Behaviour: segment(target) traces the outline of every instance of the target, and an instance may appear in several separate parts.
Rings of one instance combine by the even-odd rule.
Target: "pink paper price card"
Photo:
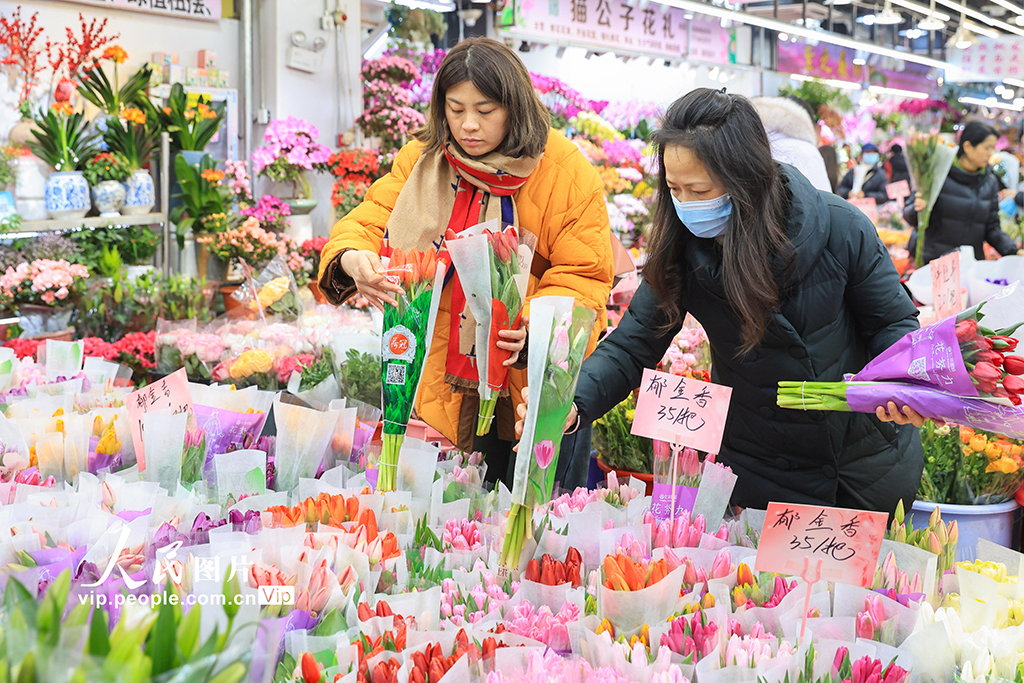
[[[145,470],[145,454],[143,432],[143,417],[146,413],[162,409],[170,409],[173,413],[188,412],[190,427],[194,426],[195,420],[186,372],[183,368],[151,384],[128,395],[126,401],[128,419],[140,472]]]
[[[876,199],[869,197],[864,198],[859,198],[849,199],[848,201],[862,211],[872,223],[877,223],[878,219],[878,209]]]
[[[911,196],[911,192],[908,180],[901,180],[901,181],[889,184],[886,187],[887,197],[892,200],[897,200]]]
[[[674,441],[678,445],[691,447],[707,453],[719,453],[728,412],[732,388],[651,370],[645,368],[631,430],[632,434],[660,440]]]
[[[958,313],[962,310],[961,287],[959,251],[954,251],[930,262],[930,268],[932,280],[933,302],[936,320],[941,320]]]
[[[809,559],[812,568],[820,561],[820,579],[870,588],[873,581],[887,519],[886,513],[808,505],[772,503],[768,507],[755,562],[755,570],[791,575],[799,575],[806,570],[805,559]]]

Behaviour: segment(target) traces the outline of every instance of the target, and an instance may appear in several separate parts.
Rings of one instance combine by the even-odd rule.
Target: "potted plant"
[[[912,524],[916,529],[927,525],[929,516],[936,507],[944,518],[957,521],[960,531],[960,541],[956,561],[973,561],[978,537],[1009,547],[1013,540],[1014,516],[1017,506],[1015,495],[1024,480],[1021,441],[983,431],[948,424],[938,428],[929,420],[920,430],[924,451],[924,471],[913,508]]]
[[[593,429],[593,441],[598,454],[598,466],[606,473],[614,470],[619,477],[634,476],[644,481],[650,490],[653,486],[653,445],[650,439],[632,435],[630,432],[636,407],[636,397],[632,392],[626,399],[618,404],[602,417],[595,421]]]
[[[259,222],[261,227],[266,230],[283,231],[286,227],[287,220],[291,213],[290,205],[274,196],[265,193],[254,205],[245,205],[240,208],[240,213],[244,218],[255,217]]]
[[[17,307],[24,336],[32,337],[66,331],[73,309],[73,303],[82,291],[89,273],[85,266],[71,263],[65,260],[38,259],[31,262],[23,262],[14,267],[10,267],[0,278],[0,295],[4,300],[13,302]]]
[[[149,161],[156,147],[160,133],[159,123],[153,118],[148,118],[141,108],[125,108],[120,112],[118,117],[109,121],[103,137],[110,151],[120,155],[126,160],[132,172],[125,181],[126,198],[120,213],[127,215],[139,215],[148,213],[156,203],[154,181],[148,170],[143,168]]]
[[[125,201],[126,190],[122,182],[130,176],[131,168],[126,159],[118,153],[102,152],[86,162],[83,173],[91,188],[94,205],[101,217],[120,216],[119,210]]]
[[[123,227],[105,227],[71,233],[70,237],[81,250],[80,262],[95,274],[101,272],[100,263],[105,249],[114,250],[127,268],[127,279],[132,282],[142,273],[152,270],[152,260],[161,242],[160,235],[145,226],[127,226]]]
[[[223,120],[226,104],[218,103],[212,106],[203,101],[189,102],[182,85],[179,83],[172,85],[167,105],[161,109],[149,104],[147,115],[158,120],[162,129],[170,133],[172,152],[185,152],[189,163],[198,162],[202,152],[218,130]]]
[[[202,275],[206,275],[208,252],[205,256],[202,252],[208,242],[201,239],[204,235],[221,232],[231,226],[226,213],[226,206],[230,204],[231,190],[222,183],[225,177],[224,171],[215,170],[215,163],[211,155],[204,155],[197,164],[188,163],[184,154],[180,153],[175,157],[175,169],[182,192],[177,196],[183,204],[172,209],[170,219],[175,223],[179,247],[183,246],[185,236],[190,229],[196,237],[199,250],[197,257]]]
[[[140,106],[146,96],[144,92],[150,82],[152,71],[149,64],[145,64],[122,85],[119,84],[118,65],[124,62],[129,56],[119,45],[110,45],[104,51],[101,57],[83,72],[78,91],[82,97],[97,107],[105,114],[113,118],[118,117],[123,108]],[[100,60],[108,60],[113,62],[114,77],[112,83],[107,77]]]
[[[98,150],[97,138],[86,133],[86,126],[81,113],[76,113],[68,101],[54,102],[49,110],[40,110],[36,118],[38,129],[34,134],[35,140],[28,143],[31,150],[55,170],[46,181],[45,191],[46,209],[52,219],[84,217],[91,206],[88,183],[82,173],[86,161],[94,156]]]
[[[211,254],[229,265],[228,281],[221,289],[226,304],[231,305],[234,301],[230,296],[237,288],[244,275],[235,268],[238,262],[243,261],[250,267],[256,270],[282,252],[287,256],[293,243],[287,235],[279,235],[262,229],[255,217],[249,217],[240,226],[215,234],[206,234],[197,238],[197,242],[205,246]],[[292,266],[290,257],[288,266]]]
[[[319,130],[309,122],[291,116],[283,120],[272,120],[268,126],[264,138],[265,145],[254,150],[251,158],[254,172],[278,182],[288,182],[292,184],[292,197],[287,200],[293,217],[304,216],[316,207],[306,173],[310,171],[329,171],[330,149],[319,142]],[[301,240],[312,238],[312,220],[291,218],[289,227],[295,237]]]

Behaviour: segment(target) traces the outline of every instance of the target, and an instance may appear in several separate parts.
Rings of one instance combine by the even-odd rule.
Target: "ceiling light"
[[[997,95],[1001,94],[1005,91],[1005,86],[1001,84],[999,84],[995,86],[994,91]]]
[[[898,13],[893,10],[889,2],[886,2],[885,6],[882,12],[874,15],[874,23],[881,25],[898,25],[904,21],[903,17]]]
[[[866,60],[867,59],[858,57],[858,58],[853,59],[853,64],[855,65],[862,66],[867,64]]]
[[[853,4],[853,0],[833,0],[830,2],[826,2],[825,5],[839,6],[843,6]]]
[[[862,17],[858,17],[856,21],[865,25],[866,26],[872,26],[875,22],[876,14],[869,14]]]
[[[969,48],[978,42],[974,34],[965,27],[964,23],[962,23],[946,43],[947,47],[955,47],[958,49],[964,50]]]
[[[395,0],[399,4],[414,9],[430,10],[444,13],[454,11],[456,8],[454,2],[431,2],[423,0]]]
[[[971,21],[965,21],[964,26],[974,33],[991,38],[999,38],[1001,34],[997,31],[986,27],[983,27]]]
[[[1005,84],[1024,88],[1024,80],[1015,79],[1009,78],[1005,78],[1007,79],[1003,79]]]
[[[886,94],[895,95],[908,98],[917,99],[926,99],[930,96],[927,93],[879,86],[875,85],[872,85],[867,88],[869,92],[877,95],[880,94]]]
[[[779,20],[750,13],[724,9],[698,0],[661,0],[663,4],[688,12],[699,13],[718,18],[728,17],[741,24],[758,27],[777,32],[786,32],[793,36],[806,39],[814,39],[826,44],[869,53],[939,69],[948,68],[948,64],[944,61],[923,55],[881,46],[842,35],[812,30],[804,27],[791,25]]]
[[[925,35],[925,31],[918,28],[911,28],[899,33],[904,36],[910,40],[915,40]]]
[[[1020,26],[1024,27],[1024,15],[1019,16],[1014,19],[1016,26]]]
[[[1012,89],[1004,89],[1001,94],[1003,99],[1010,100],[1014,99],[1015,93]]]
[[[966,15],[985,24],[1019,36],[1024,36],[1024,30],[1003,21],[992,18],[982,12],[978,11],[952,0],[936,0],[940,3],[955,10],[960,12],[962,16]]]
[[[917,28],[924,31],[935,31],[945,29],[945,22],[936,16],[934,15],[930,15],[918,22]]]
[[[708,74],[709,78],[713,80],[717,79],[720,70],[717,66],[710,69]]]
[[[784,33],[779,33],[777,38],[781,41],[785,42],[789,40],[789,38],[788,34]]]
[[[861,84],[855,82],[832,79],[822,79],[801,74],[790,74],[789,77],[794,80],[802,81],[823,83],[838,88],[852,90],[861,90]]]
[[[973,104],[990,108],[1001,109],[1015,111],[1024,111],[1024,98],[1019,98],[1011,104],[998,103],[994,98],[988,98],[983,100],[979,98],[969,97],[962,97],[958,100],[964,104]]]

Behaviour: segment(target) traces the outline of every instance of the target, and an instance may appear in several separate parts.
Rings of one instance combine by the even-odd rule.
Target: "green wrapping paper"
[[[403,287],[404,293],[395,297],[399,305],[385,308],[381,352],[383,415],[383,442],[377,486],[378,491],[395,490],[398,458],[431,342],[447,265],[437,259],[436,253],[432,248],[426,252],[410,251],[407,255],[395,248],[385,276]]]
[[[523,545],[531,533],[532,508],[550,501],[562,435],[572,402],[578,377],[596,317],[595,310],[577,304],[571,297],[540,297],[531,301],[529,338],[528,383],[530,390],[522,437],[517,450],[511,511],[508,518],[505,542],[500,561],[501,566],[511,569],[517,568]]]

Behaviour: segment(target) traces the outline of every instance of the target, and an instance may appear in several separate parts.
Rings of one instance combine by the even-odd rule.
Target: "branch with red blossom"
[[[38,77],[43,67],[37,63],[43,49],[34,47],[37,39],[43,31],[43,27],[36,27],[38,12],[34,13],[29,21],[24,21],[21,16],[21,7],[19,6],[10,18],[0,16],[0,44],[8,50],[8,56],[0,60],[0,65],[12,67],[22,82],[19,94],[19,106],[27,100],[32,88],[38,84]]]

